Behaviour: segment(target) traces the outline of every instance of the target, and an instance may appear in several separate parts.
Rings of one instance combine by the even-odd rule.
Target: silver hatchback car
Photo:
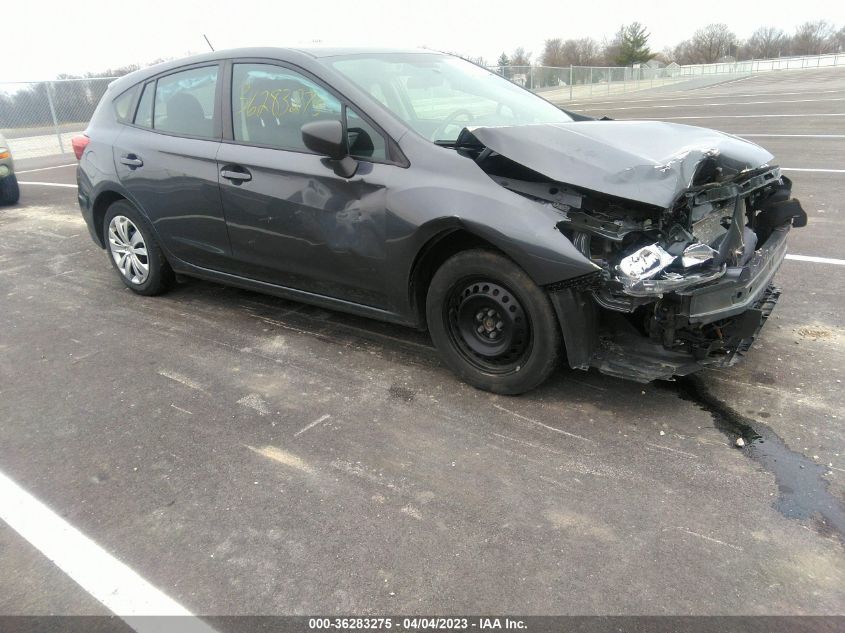
[[[9,204],[15,204],[19,198],[19,189],[16,177],[14,171],[14,165],[9,147],[4,136],[0,133],[0,205]]]

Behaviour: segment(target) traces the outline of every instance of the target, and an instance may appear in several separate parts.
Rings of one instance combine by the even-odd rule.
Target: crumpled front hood
[[[562,123],[503,127],[468,127],[465,131],[485,146],[505,157],[558,182],[665,208],[671,206],[679,195],[690,187],[698,165],[705,158],[713,156],[719,165],[734,173],[766,165],[773,157],[768,151],[753,143],[714,130],[679,124],[651,121],[575,121]]]

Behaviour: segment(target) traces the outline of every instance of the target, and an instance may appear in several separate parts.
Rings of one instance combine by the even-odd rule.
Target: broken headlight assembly
[[[725,275],[729,268],[743,266],[752,256],[761,241],[756,231],[758,208],[768,209],[779,191],[789,192],[790,183],[781,177],[779,169],[766,167],[742,175],[727,183],[711,183],[686,191],[670,210],[652,210],[652,218],[643,218],[643,208],[607,205],[597,213],[571,209],[561,209],[566,219],[558,226],[563,230],[571,226],[574,242],[581,252],[604,270],[607,283],[595,292],[595,297],[602,307],[624,312],[632,312],[639,306],[662,297],[666,293],[677,292],[716,281]],[[620,214],[614,217],[608,214],[609,209]],[[781,213],[776,220],[784,220]]]

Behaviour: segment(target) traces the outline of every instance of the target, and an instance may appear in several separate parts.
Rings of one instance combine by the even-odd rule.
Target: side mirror
[[[348,155],[347,141],[344,135],[342,123],[337,120],[324,120],[322,121],[313,121],[302,125],[301,130],[302,139],[305,147],[316,153],[327,157],[335,162],[335,172],[345,178],[351,178],[357,170],[357,161]]]

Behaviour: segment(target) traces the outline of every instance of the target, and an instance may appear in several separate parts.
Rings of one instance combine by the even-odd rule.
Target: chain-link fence
[[[589,97],[598,94],[611,94],[662,86],[682,80],[668,68],[655,68],[645,65],[638,67],[588,67],[584,66],[554,67],[534,65],[532,66],[505,66],[489,67],[493,71],[526,88],[542,94],[546,98],[553,101],[563,101]]]
[[[671,85],[703,86],[733,78],[763,72],[845,66],[845,53],[827,55],[682,66],[672,64],[660,68],[645,64],[635,67],[596,67],[498,66],[490,68],[513,82],[539,93],[553,102],[563,104],[572,101],[605,95],[618,94]],[[5,136],[15,159],[21,159],[72,153],[71,138],[84,130],[107,86],[115,78],[98,78],[21,83],[0,83],[0,132]]]
[[[85,129],[97,105],[113,78],[63,80],[29,83],[0,83],[0,133],[5,136],[15,159],[29,158],[72,153],[71,139]]]
[[[609,67],[587,66],[552,67],[539,65],[523,66],[494,66],[489,69],[524,87],[539,93],[553,102],[563,102],[603,95],[618,94],[686,82],[700,86],[758,73],[780,70],[793,70],[840,66],[845,66],[845,53],[825,55],[783,58],[680,66],[675,63],[660,67],[644,64],[632,67]]]

